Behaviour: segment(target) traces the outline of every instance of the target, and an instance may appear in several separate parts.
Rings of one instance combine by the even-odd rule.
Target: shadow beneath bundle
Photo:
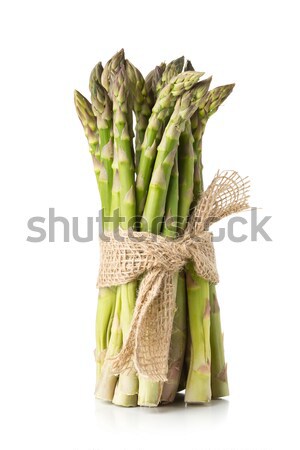
[[[173,403],[169,405],[164,405],[154,408],[142,407],[128,408],[120,407],[98,400],[95,401],[95,412],[97,423],[100,429],[107,431],[120,432],[144,432],[152,430],[165,432],[168,429],[174,429],[174,427],[182,428],[193,431],[196,429],[214,429],[226,422],[229,409],[229,401],[223,399],[213,400],[209,403],[205,404],[184,404],[184,393],[178,393]]]

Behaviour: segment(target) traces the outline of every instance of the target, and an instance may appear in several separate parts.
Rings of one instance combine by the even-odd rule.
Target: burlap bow
[[[106,234],[104,239],[100,239],[101,261],[97,287],[106,287],[124,284],[139,278],[144,275],[140,284],[131,326],[121,352],[112,360],[113,370],[117,374],[131,369],[133,363],[138,374],[145,376],[155,381],[167,381],[168,357],[172,331],[172,327],[176,304],[176,291],[175,274],[185,266],[188,261],[192,261],[197,275],[213,283],[219,282],[211,233],[207,231],[211,224],[233,213],[239,212],[248,208],[248,200],[249,182],[247,178],[243,179],[235,171],[227,172],[217,173],[212,182],[199,200],[190,217],[184,234],[176,239],[172,240],[149,233],[118,230],[118,240],[114,234]]]

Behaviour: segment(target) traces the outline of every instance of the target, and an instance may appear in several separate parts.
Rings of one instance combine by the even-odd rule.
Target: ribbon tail
[[[144,315],[148,304],[152,302],[154,298],[158,295],[161,285],[163,274],[157,270],[153,270],[146,274],[141,282],[138,294],[131,324],[128,334],[121,351],[116,357],[112,358],[112,370],[116,375],[125,372],[132,370],[132,362],[134,358],[136,338],[138,331],[140,321],[140,317]]]
[[[168,360],[176,302],[177,275],[169,273],[164,273],[160,285],[160,290],[158,295],[149,295],[147,301],[144,306],[143,314],[140,315],[135,340],[135,347],[134,362],[138,373],[154,381],[166,381],[168,372]]]

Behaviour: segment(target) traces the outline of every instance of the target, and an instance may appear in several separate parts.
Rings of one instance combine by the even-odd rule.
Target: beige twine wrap
[[[133,317],[129,333],[124,343],[122,350],[112,362],[114,372],[118,374],[131,369],[133,363],[138,373],[155,381],[167,381],[168,357],[171,338],[173,321],[176,305],[174,275],[184,267],[188,261],[192,261],[196,272],[199,276],[213,283],[217,283],[219,279],[216,266],[215,255],[211,233],[207,231],[210,225],[229,215],[249,208],[248,201],[249,182],[247,178],[242,179],[236,171],[218,173],[207,189],[202,195],[192,213],[185,231],[183,235],[174,240],[144,232],[118,230],[118,239],[114,233],[105,233],[105,239],[101,238],[100,245],[101,261],[97,284],[99,288],[124,284],[137,279],[144,275],[140,284]]]

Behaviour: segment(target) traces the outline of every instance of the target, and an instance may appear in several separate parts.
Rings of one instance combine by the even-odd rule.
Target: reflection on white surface
[[[184,394],[178,394],[176,399],[173,404],[156,408],[149,408],[143,407],[129,408],[119,407],[99,400],[95,400],[95,408],[96,420],[99,430],[108,432],[112,431],[117,432],[145,432],[151,430],[156,432],[163,431],[168,431],[169,427],[173,429],[175,428],[179,430],[182,428],[186,431],[189,430],[203,430],[223,424],[226,420],[229,408],[229,401],[221,399],[213,401],[207,404],[199,405],[184,405]]]

